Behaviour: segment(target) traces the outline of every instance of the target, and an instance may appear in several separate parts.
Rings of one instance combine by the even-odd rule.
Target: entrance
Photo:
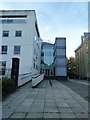
[[[53,69],[46,69],[45,74],[47,76],[53,76]]]
[[[46,76],[49,76],[49,69],[46,69]]]
[[[15,84],[15,86],[18,86],[18,80],[19,68],[19,58],[12,58],[12,64],[11,75],[11,79],[14,80]]]

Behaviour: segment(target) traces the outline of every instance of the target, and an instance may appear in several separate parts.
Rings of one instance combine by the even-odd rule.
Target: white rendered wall
[[[55,75],[58,76],[62,77],[67,76],[67,70],[66,63],[67,65],[66,60],[66,39],[64,38],[56,38],[55,45],[56,50],[55,51]]]
[[[66,66],[66,59],[64,58],[57,58],[57,65],[62,65]]]
[[[31,32],[29,33],[30,30],[27,29],[27,25],[25,23],[25,27],[24,25],[19,25],[15,24],[17,25],[12,25],[12,26],[11,28],[11,24],[7,24],[3,26],[2,24],[2,29],[5,30],[9,30],[10,36],[8,38],[4,37],[3,36],[2,43],[3,45],[7,45],[8,47],[7,53],[6,55],[2,55],[2,60],[5,61],[3,60],[7,61],[7,66],[5,67],[10,67],[11,69],[12,65],[11,67],[12,63],[12,58],[15,57],[19,58],[20,60],[20,66],[19,70],[20,74],[27,72],[30,72],[29,67],[31,66],[32,68],[32,52],[33,48],[32,43],[33,43],[32,39],[32,35],[33,33]],[[21,47],[21,49],[20,54],[16,55],[14,53],[14,45],[20,45]],[[15,37],[15,31],[18,30],[22,30],[22,37]],[[27,65],[25,64],[30,63]]]
[[[32,87],[34,87],[41,82],[44,78],[44,74],[41,74],[41,75],[37,77],[33,77],[32,80]]]
[[[67,67],[56,67],[56,76],[67,76],[66,71],[67,71],[66,68]]]
[[[55,43],[57,47],[58,46],[66,46],[66,43],[65,38],[58,38]],[[62,40],[59,40],[60,39]]]
[[[38,66],[40,67],[40,55],[41,49],[38,50],[37,46],[33,45],[36,44],[37,39],[39,39],[36,33],[35,26],[36,17],[34,11],[29,12],[27,13],[26,11],[20,12],[20,11],[18,12],[15,11],[11,12],[3,13],[7,15],[8,14],[14,15],[17,14],[22,15],[23,13],[23,15],[27,14],[28,15],[26,19],[26,23],[14,23],[2,24],[2,30],[0,31],[0,35],[2,36],[2,32],[5,31],[9,31],[9,37],[2,37],[2,43],[3,44],[0,44],[1,45],[7,45],[8,47],[7,54],[4,55],[0,54],[0,58],[2,55],[2,61],[6,61],[6,67],[8,70],[11,69],[12,65],[12,58],[15,57],[19,58],[20,60],[19,71],[19,75],[29,73],[35,74],[40,72],[40,70],[37,70],[33,68],[33,58],[37,57],[35,56],[34,55],[34,46],[36,50],[38,55],[37,61],[36,61]],[[14,45],[20,45],[21,47],[21,49],[20,54],[15,55],[14,52]],[[22,32],[22,36],[20,37],[15,37],[15,31],[17,30],[21,30]],[[36,42],[35,39],[35,35],[36,37]],[[19,84],[21,84],[20,82],[19,80]],[[5,73],[8,74],[8,72]]]
[[[56,55],[65,55],[67,53],[65,52],[66,50],[61,48],[60,49],[56,49]]]

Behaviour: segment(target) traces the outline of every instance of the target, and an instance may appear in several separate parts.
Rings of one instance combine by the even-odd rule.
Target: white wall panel
[[[9,37],[2,37],[2,45],[6,45],[8,46],[8,50],[6,55],[1,55],[0,54],[0,58],[2,56],[2,60],[5,61],[6,61],[6,67],[11,69],[12,65],[12,58],[15,57],[19,58],[20,59],[19,74],[30,73],[30,72],[37,73],[39,72],[39,70],[33,69],[33,57],[35,60],[36,56],[33,55],[34,47],[35,47],[35,48],[37,52],[38,56],[37,58],[37,62],[36,62],[39,67],[40,67],[40,57],[41,57],[40,55],[41,49],[38,49],[37,44],[35,43],[35,46],[34,45],[35,39],[34,41],[35,35],[37,39],[39,39],[36,32],[35,27],[36,16],[34,12],[35,11],[14,11],[10,10],[10,11],[4,13],[4,14],[9,15],[16,15],[14,14],[21,15],[25,15],[26,13],[27,17],[26,23],[8,23],[4,24],[3,22],[2,27],[2,31],[0,31],[0,36],[2,36],[2,32],[7,30],[9,31]],[[21,47],[21,49],[20,54],[15,55],[14,52],[14,45],[20,45]],[[20,37],[15,37],[15,31],[17,30],[21,30],[22,32],[22,36]],[[41,44],[40,42],[39,44]]]
[[[66,65],[66,58],[57,58],[57,65]]]
[[[60,67],[58,68],[57,66],[56,71],[56,76],[66,76],[66,71],[67,73],[66,68],[67,67],[63,68],[65,67]]]
[[[64,38],[61,38],[56,41],[56,46],[65,46],[66,44],[66,42]]]
[[[66,54],[65,50],[66,51],[65,49],[57,49],[56,51],[57,53],[55,54],[60,55],[65,55]]]

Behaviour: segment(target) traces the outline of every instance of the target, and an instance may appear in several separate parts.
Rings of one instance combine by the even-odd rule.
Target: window
[[[0,61],[0,73],[1,75],[5,75],[6,65],[6,61]]]
[[[38,37],[40,37],[40,36],[38,28],[37,22],[35,22],[35,27]]]
[[[1,54],[7,54],[7,46],[2,46],[1,50]]]
[[[9,37],[9,31],[3,31],[3,37]]]
[[[20,47],[22,46],[14,46],[14,54],[20,54]]]
[[[22,31],[16,31],[15,33],[15,37],[21,37],[22,33]]]

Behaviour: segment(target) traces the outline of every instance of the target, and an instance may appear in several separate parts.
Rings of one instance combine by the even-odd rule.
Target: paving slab
[[[54,118],[60,118],[60,117],[59,113],[44,113],[44,118],[48,118],[46,119],[51,118],[53,119]]]
[[[65,80],[67,81],[60,80],[60,84],[61,83],[65,85],[70,88],[81,96],[86,100],[88,101],[89,88],[89,84],[87,85],[83,84],[79,83],[77,83],[80,81],[82,81],[84,83],[84,81],[86,81],[88,83],[90,82],[86,80],[78,80],[73,79],[76,81],[78,81],[76,82],[71,81],[69,80]]]
[[[74,113],[61,113],[61,118],[76,118],[76,117]]]
[[[32,113],[28,113],[26,116],[26,118],[43,118],[43,113],[41,112],[38,113],[36,112]]]
[[[57,107],[45,107],[44,109],[44,113],[58,113],[58,111]]]
[[[76,116],[78,118],[88,118],[88,114],[87,113],[83,114],[85,113],[77,113]]]
[[[9,117],[12,118],[25,118],[25,117],[27,113],[19,112],[15,112]]]
[[[2,109],[2,117],[5,118],[36,118],[44,120],[48,118],[54,118],[52,119],[59,118],[57,119],[66,118],[77,118],[75,119],[84,118],[88,118],[88,102],[78,94],[74,91],[68,87],[61,83],[56,80],[51,80],[52,86],[50,85],[49,80],[45,80],[35,88],[33,88],[31,87],[31,83],[29,83],[22,87],[17,90],[19,91],[17,91],[11,95],[4,101],[3,100]]]
[[[38,112],[36,113],[41,112],[43,113],[44,109],[44,107],[35,107],[37,106],[34,107],[32,106],[29,111],[29,112],[33,113],[31,112],[35,113]]]
[[[58,111],[61,113],[73,113],[73,110],[72,112],[71,108],[66,107],[64,108],[58,107]]]

